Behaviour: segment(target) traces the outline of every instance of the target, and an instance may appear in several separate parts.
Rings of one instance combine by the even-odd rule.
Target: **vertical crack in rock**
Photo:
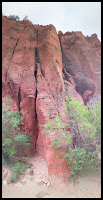
[[[21,111],[20,107],[21,97],[21,88],[19,86],[18,97],[18,107],[19,113]]]
[[[59,40],[60,44],[61,53],[62,59],[62,63],[63,67],[62,70],[62,74],[65,78],[66,80],[66,75],[70,73],[65,73],[67,72],[65,68],[64,67],[63,54],[64,54],[62,46],[61,41],[60,35],[58,35]]]
[[[18,39],[17,40],[17,41],[13,49],[12,56],[11,54],[10,60],[8,65],[7,70],[5,77],[5,83],[7,79],[7,76],[8,70],[12,60],[15,50],[21,37],[23,32],[24,32],[24,31],[26,27],[27,26],[25,26]]]
[[[61,42],[61,39],[59,35],[58,36],[60,44],[61,53],[62,59],[62,65],[63,63],[63,50]]]
[[[35,150],[36,148],[36,142],[38,137],[37,126],[37,118],[36,105],[37,93],[37,88],[36,88],[35,101]]]
[[[38,137],[37,128],[37,114],[36,107],[37,93],[37,67],[39,62],[38,51],[38,47],[35,47],[35,66],[34,75],[36,83],[36,87],[35,98],[35,150],[36,148],[36,142]]]
[[[34,109],[35,115],[35,128],[34,132],[35,138],[34,148],[36,149],[36,142],[38,137],[37,122],[37,112],[36,107],[37,93],[37,70],[39,61],[38,50],[38,28],[36,28],[32,26],[31,27],[35,32],[37,40],[37,43],[35,48],[34,57],[35,68],[34,69],[34,74],[36,85],[35,98],[34,102],[35,100],[34,104],[35,102],[34,106],[35,105]]]

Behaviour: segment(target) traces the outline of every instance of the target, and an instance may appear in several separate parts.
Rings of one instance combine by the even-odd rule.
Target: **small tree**
[[[77,32],[75,31],[71,31],[72,34]]]
[[[68,164],[69,169],[71,173],[69,180],[72,180],[79,175],[80,171],[86,166],[91,167],[99,166],[97,165],[101,162],[98,158],[98,153],[100,152],[101,144],[101,112],[101,108],[100,103],[97,103],[93,105],[89,110],[87,106],[82,105],[82,103],[74,100],[73,98],[69,99],[68,95],[66,98],[66,103],[68,111],[68,114],[69,118],[64,123],[62,117],[63,116],[59,116],[54,119],[55,120],[49,120],[48,124],[44,124],[44,126],[43,133],[49,135],[53,132],[57,133],[55,135],[55,139],[51,142],[50,147],[50,148],[54,149],[54,155],[57,160],[58,156],[58,151],[61,151]],[[66,144],[63,148],[62,141],[65,140]]]
[[[28,20],[28,16],[26,16],[22,19],[24,20]]]
[[[12,19],[16,19],[14,20],[18,21],[20,20],[19,16],[15,15],[12,15],[8,16],[8,18]]]
[[[87,34],[86,36],[87,40],[89,37]]]

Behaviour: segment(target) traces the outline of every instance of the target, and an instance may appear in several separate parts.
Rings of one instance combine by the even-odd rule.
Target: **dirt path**
[[[68,188],[64,186],[56,187],[50,185],[48,181],[48,174],[47,165],[45,161],[42,157],[38,156],[33,157],[35,158],[30,158],[29,163],[33,163],[32,170],[31,172],[29,169],[25,172],[27,173],[21,177],[20,181],[14,184],[8,184],[7,186],[6,180],[3,181],[2,190],[2,198],[40,198],[38,197],[45,198],[100,198],[101,196],[101,169],[100,167],[96,169],[86,169],[81,173],[81,177],[79,183],[75,185],[71,188]]]

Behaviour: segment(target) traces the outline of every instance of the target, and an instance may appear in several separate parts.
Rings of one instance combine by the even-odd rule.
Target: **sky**
[[[53,24],[58,32],[60,30],[64,33],[68,31],[70,32],[73,31],[81,31],[85,37],[86,35],[90,36],[95,33],[97,34],[99,40],[101,41],[101,2],[2,2],[2,12],[4,16],[14,15],[18,15],[22,21],[25,16],[28,16],[28,18],[33,24],[46,25]]]

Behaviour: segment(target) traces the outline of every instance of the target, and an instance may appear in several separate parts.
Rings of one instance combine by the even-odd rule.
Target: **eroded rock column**
[[[70,176],[70,172],[67,168],[67,164],[62,155],[60,155],[61,157],[62,158],[56,161],[54,158],[54,153],[53,149],[50,149],[49,146],[54,139],[56,135],[56,133],[51,133],[47,136],[42,133],[43,127],[40,125],[43,125],[48,122],[49,119],[52,119],[60,114],[64,114],[65,107],[64,90],[64,84],[62,76],[62,57],[60,45],[58,36],[55,29],[56,28],[51,25],[44,27],[39,27],[38,32],[38,43],[39,63],[37,73],[37,92],[38,90],[37,97],[36,106],[38,121],[38,138],[36,144],[36,148],[38,155],[40,155],[44,157],[47,161],[48,167],[48,172],[50,181],[54,184],[61,182],[59,181],[63,182],[67,181],[68,177]],[[58,163],[60,162],[61,164],[59,169],[58,167]]]

